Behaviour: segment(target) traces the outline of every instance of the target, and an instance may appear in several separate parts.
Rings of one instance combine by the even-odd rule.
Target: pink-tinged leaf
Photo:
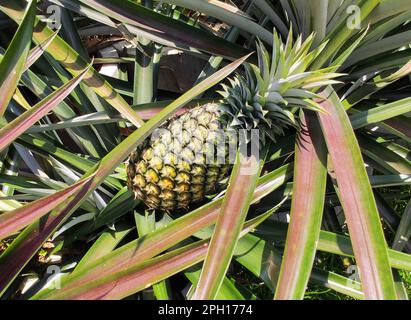
[[[38,103],[30,109],[4,127],[0,129],[0,151],[4,150],[5,148],[35,123],[38,121],[56,106],[65,99],[80,82],[88,71],[91,65],[76,77],[72,79],[57,90]]]
[[[30,216],[34,222],[23,230],[0,257],[0,274],[3,274],[0,278],[0,295],[3,294],[8,287],[18,274],[24,267],[35,253],[50,236],[67,218],[72,211],[78,207],[80,202],[89,192],[94,176],[88,176],[90,177],[77,183],[75,188],[71,189],[70,194],[64,193],[68,188],[61,191],[55,199],[51,196],[46,197],[37,201],[45,206],[45,209],[40,208],[35,212],[38,216]],[[22,213],[19,210],[19,228],[28,221],[24,218]],[[30,214],[32,203],[16,210],[22,209],[24,213]],[[48,215],[44,216],[49,209],[47,201],[52,199],[54,200],[51,204],[55,207]],[[43,217],[39,219],[42,214]]]
[[[70,285],[68,286],[62,285],[60,289],[41,293],[32,299],[48,299],[95,300],[121,299],[142,290],[179,272],[202,261],[206,255],[208,247],[208,240],[202,240],[162,255],[151,259],[127,260],[123,266],[112,273],[103,275],[93,280],[84,280],[80,282],[75,286]],[[280,205],[259,216],[246,222],[238,237],[242,237],[255,228],[272,214]]]
[[[143,125],[144,121],[138,117],[136,113],[117,91],[114,90],[111,86],[94,68],[90,68],[84,78],[84,82],[97,94],[104,99],[123,115],[132,123],[138,127]],[[50,55],[64,66],[73,76],[77,76],[87,67],[88,63],[71,47],[59,36],[56,36],[49,44],[46,50]],[[0,10],[21,25],[24,12],[25,0],[2,0]],[[53,36],[54,31],[48,27],[46,23],[37,18],[34,23],[33,36],[33,40],[38,43],[43,43]]]
[[[14,93],[22,73],[24,66],[30,47],[36,10],[36,0],[32,0],[31,4],[28,7],[20,27],[19,27],[10,44],[0,64],[0,118],[2,117]]]
[[[145,262],[132,265],[106,277],[90,282],[83,283],[80,285],[69,289],[62,287],[62,290],[57,290],[51,295],[40,299],[65,300],[108,300],[121,299],[146,288],[187,268],[196,264],[203,260],[206,253],[208,245],[207,241],[200,241],[200,242],[189,245]]]
[[[295,158],[293,192],[289,224],[280,274],[276,288],[275,299],[281,300],[296,299],[303,299],[307,283],[310,277],[320,232],[325,198],[325,192],[327,177],[327,150],[317,118],[313,112],[303,112],[301,120],[302,129],[297,138],[295,148]]]
[[[27,59],[23,69],[26,70],[30,68],[45,51],[46,49],[49,45],[59,33],[60,29],[58,29],[48,38],[43,42],[35,47],[29,51]]]
[[[220,198],[208,204],[168,224],[164,227],[144,236],[121,247],[103,258],[98,260],[68,279],[67,289],[75,287],[84,282],[90,282],[125,268],[127,264],[134,264],[153,257],[168,249],[194,234],[202,229],[212,225],[217,219],[223,199]],[[254,193],[253,202],[256,202],[282,185],[292,176],[292,164],[288,164],[260,178],[259,184]]]
[[[321,104],[327,110],[329,114],[318,114],[321,126],[333,166],[340,194],[339,194],[347,222],[356,260],[358,264],[361,279],[366,299],[397,299],[391,269],[388,258],[387,247],[378,213],[377,208],[358,143],[348,117],[336,93],[330,88],[323,93],[324,100]]]
[[[152,131],[160,125],[174,113],[192,99],[219,82],[230,74],[248,58],[248,55],[231,63],[218,71],[192,88],[169,105],[128,137],[112,150],[95,166],[89,169],[81,179],[84,180],[89,177],[93,176],[89,183],[76,193],[74,199],[61,204],[46,217],[35,222],[23,231],[13,242],[9,248],[0,258],[0,273],[3,267],[8,269],[6,275],[0,284],[0,291],[5,290],[10,283],[40,247],[47,239],[81,204],[99,185],[103,183],[106,179],[131,152],[150,135]],[[45,202],[51,196],[48,196],[43,198]],[[14,259],[14,256],[19,256],[18,260]],[[6,252],[13,252],[13,254],[6,254]]]
[[[45,215],[67,199],[69,197],[80,190],[84,185],[88,183],[91,177],[87,178],[87,179],[80,181],[65,189],[56,192],[46,198],[42,198],[12,211],[5,212],[0,215],[0,240],[12,235],[26,226]]]
[[[206,300],[215,299],[230,264],[244,222],[250,205],[252,201],[252,197],[257,184],[264,160],[257,159],[255,155],[247,156],[243,156],[239,150],[237,156],[224,199],[220,210],[207,254],[196,289],[195,293],[192,298],[196,300]]]

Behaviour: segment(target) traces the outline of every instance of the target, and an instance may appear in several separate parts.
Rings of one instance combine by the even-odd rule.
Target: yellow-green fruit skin
[[[217,183],[228,175],[231,166],[228,162],[228,143],[218,143],[225,126],[221,119],[221,112],[218,104],[205,104],[191,109],[166,123],[160,128],[159,133],[149,138],[129,156],[127,167],[127,186],[133,191],[135,198],[144,202],[149,208],[164,211],[170,211],[188,208],[191,204],[203,201],[205,196],[215,192]],[[224,153],[224,160],[216,157]],[[216,151],[222,145],[224,150]]]

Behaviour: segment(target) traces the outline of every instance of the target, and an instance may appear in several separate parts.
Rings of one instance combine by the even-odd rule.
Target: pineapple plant
[[[235,149],[238,141],[238,130],[248,131],[254,129],[259,131],[259,147],[263,148],[268,142],[275,142],[277,137],[282,134],[287,126],[298,127],[297,111],[300,107],[317,111],[323,108],[313,100],[320,97],[311,89],[337,82],[332,79],[340,75],[321,68],[313,72],[307,71],[312,61],[318,57],[325,45],[320,46],[310,52],[315,35],[311,35],[303,42],[300,36],[293,44],[292,28],[286,43],[281,42],[278,34],[274,31],[274,45],[271,56],[261,41],[257,42],[258,65],[248,64],[245,68],[245,76],[238,74],[227,84],[223,84],[222,101],[197,106],[179,116],[168,121],[158,129],[157,133],[150,137],[129,156],[127,167],[127,186],[134,192],[135,198],[142,200],[149,208],[162,210],[170,212],[177,209],[188,208],[190,204],[202,201],[208,195],[216,191],[217,183],[228,176],[230,170],[230,151]],[[250,140],[250,132],[245,132],[246,140]]]
[[[214,1],[186,0],[153,1],[149,0],[0,0],[0,299],[242,299],[407,299],[410,293],[410,160],[410,33],[411,5],[409,0],[351,0]],[[243,164],[231,158],[232,152],[241,149],[241,139],[250,144],[256,129],[262,156],[258,162],[258,170],[248,175],[240,174]],[[197,98],[208,90],[211,99]],[[222,91],[209,90],[222,82]],[[173,70],[177,82],[169,87]]]

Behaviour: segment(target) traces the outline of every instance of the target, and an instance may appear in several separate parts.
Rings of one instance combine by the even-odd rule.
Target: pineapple
[[[284,46],[274,31],[274,44],[271,57],[262,43],[257,41],[258,66],[253,64],[245,65],[245,76],[238,74],[229,81],[229,85],[222,84],[222,102],[198,106],[167,122],[160,129],[160,133],[147,139],[129,158],[127,168],[128,187],[134,192],[135,197],[143,201],[149,208],[168,211],[189,207],[191,204],[202,201],[206,195],[215,192],[219,181],[228,176],[230,169],[230,148],[236,140],[232,133],[242,129],[248,131],[252,129],[259,129],[260,146],[264,146],[267,141],[275,141],[276,136],[281,135],[286,126],[298,127],[298,122],[295,115],[298,108],[303,107],[313,110],[322,110],[312,98],[319,97],[311,90],[319,86],[337,82],[331,79],[339,75],[325,69],[312,72],[306,71],[310,64],[322,51],[323,45],[310,52],[314,36],[310,36],[303,42],[300,36],[293,45],[292,30]],[[231,132],[226,140],[221,130]]]

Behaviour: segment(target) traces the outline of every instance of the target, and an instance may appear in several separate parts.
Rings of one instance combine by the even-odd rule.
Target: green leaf
[[[245,17],[241,14],[228,10],[224,7],[220,5],[216,5],[217,2],[214,3],[210,1],[196,0],[170,0],[167,2],[183,7],[188,8],[193,10],[216,18],[232,26],[238,27],[242,30],[252,34],[271,45],[273,41],[273,37],[271,33],[257,23],[248,18]]]
[[[45,50],[58,34],[59,30],[56,30],[49,38],[29,51],[27,59],[25,64],[24,69],[25,70],[29,69],[37,60],[44,52]]]
[[[70,93],[80,82],[88,71],[90,67],[88,67],[76,77],[71,80],[53,93],[38,103],[30,109],[4,127],[0,129],[0,151],[2,151],[20,135],[32,125],[42,118],[58,104],[66,98]]]
[[[123,114],[134,124],[139,128],[144,122],[136,114],[129,105],[111,86],[108,82],[104,80],[94,68],[90,68],[84,77],[86,84],[94,90],[98,95],[102,97],[116,109]],[[46,49],[54,59],[63,64],[68,71],[74,76],[80,74],[87,66],[87,62],[72,48],[60,37],[56,36]],[[24,0],[4,0],[0,10],[20,24],[23,14]],[[54,32],[43,22],[36,18],[33,34],[33,39],[39,43],[44,42],[52,36]]]
[[[24,134],[19,137],[16,143],[25,147],[46,158],[53,156],[58,159],[63,161],[64,163],[68,163],[71,167],[84,173],[92,169],[96,165],[96,161],[83,157],[79,155],[66,150],[52,142],[46,139],[38,139],[33,137],[29,135]],[[117,189],[121,189],[123,186],[120,181],[110,176],[104,180],[104,185]]]
[[[111,252],[121,241],[128,234],[136,227],[130,227],[124,224],[122,225],[116,226],[114,230],[109,229],[102,233],[98,239],[94,242],[92,246],[82,258],[78,264],[73,272],[74,273],[87,269],[89,265],[96,261],[100,258]]]
[[[381,106],[372,108],[368,110],[356,113],[350,117],[351,123],[353,128],[356,129],[363,127],[367,125],[383,121],[406,113],[411,112],[411,98],[407,98],[385,104]]]
[[[395,2],[388,0],[381,0],[381,2],[372,13],[370,17],[370,21],[371,23],[375,23],[381,20],[409,10],[411,9],[411,3],[407,0],[396,0]]]
[[[325,38],[326,32],[327,22],[328,4],[329,0],[313,0],[309,2],[309,6],[311,14],[310,15],[312,26],[312,31],[315,32],[315,40],[313,45],[316,46]]]
[[[273,291],[275,291],[281,260],[281,253],[270,241],[266,241],[252,234],[246,234],[239,242],[236,251],[236,260],[240,263],[256,276],[263,280],[266,285]],[[315,268],[313,268],[310,279],[310,283],[314,283],[358,299],[363,299],[364,295],[358,288],[362,288],[359,283],[350,279],[338,275],[334,273]]]
[[[276,28],[281,34],[284,38],[286,38],[288,34],[288,28],[283,21],[278,15],[270,2],[266,0],[254,0],[252,5],[254,5],[260,9],[273,23]],[[273,39],[272,35],[271,38],[270,42],[267,43],[272,43]],[[248,31],[250,30],[245,30]]]
[[[33,31],[33,27],[36,11],[37,0],[32,0],[25,13],[23,11],[24,16],[20,26],[17,31],[12,40],[0,64],[0,118],[2,117],[12,97],[17,86],[22,73],[23,73],[31,42]],[[3,2],[2,6],[6,5]]]
[[[147,212],[143,215],[136,212],[134,214],[137,230],[140,238],[147,234],[156,230],[155,212]],[[168,282],[164,280],[158,283],[152,285],[154,294],[157,300],[170,300],[170,287]]]
[[[399,251],[402,251],[409,240],[411,236],[411,200],[410,200],[407,205],[401,218],[400,224],[399,225],[396,231],[394,240],[393,241],[392,248]]]
[[[143,36],[155,42],[161,43],[158,38],[166,39],[167,43],[162,44],[174,46],[173,43],[182,43],[188,46],[214,54],[229,58],[238,58],[249,53],[244,49],[203,30],[195,28],[179,21],[169,18],[131,1],[105,0],[98,1],[94,0],[80,0],[81,2],[110,17],[129,25],[137,27]]]
[[[23,205],[19,202],[15,200],[0,200],[0,211],[5,211],[5,212],[13,210],[18,208],[22,206]],[[5,195],[1,190],[0,193],[0,197],[4,197]]]
[[[377,75],[372,77],[369,81],[364,83],[364,77],[366,80],[369,76],[362,77],[355,82],[348,90],[345,94],[347,97],[342,101],[343,105],[346,110],[352,107],[360,102],[374,93],[379,91],[401,78],[407,75],[411,72],[411,61],[407,61],[407,63],[398,70],[393,73],[391,70],[383,72]]]
[[[74,234],[70,234],[66,235],[64,239],[56,243],[55,247],[51,254],[60,251],[63,245],[68,246],[77,240],[78,237],[82,237],[94,232],[100,228],[115,223],[116,220],[128,213],[132,213],[135,208],[138,205],[139,201],[134,199],[134,197],[130,190],[129,191],[127,187],[123,187],[111,200],[105,207],[97,216],[94,220],[87,223],[80,227]]]
[[[379,40],[367,45],[362,46],[353,52],[343,65],[344,69],[352,66],[356,64],[361,61],[366,60],[372,57],[382,53],[395,50],[407,45],[411,42],[411,36],[408,31],[401,33],[396,33],[395,35]]]
[[[20,230],[29,224],[35,221],[66,200],[70,196],[78,192],[82,187],[88,183],[90,179],[80,181],[65,189],[58,191],[51,195],[33,202],[28,207],[27,205],[11,211],[6,212],[0,215],[0,239],[3,239],[11,235]]]
[[[369,157],[391,173],[394,174],[400,173],[401,174],[411,174],[411,162],[392,151],[383,145],[373,140],[370,136],[359,134],[357,137],[359,143],[363,154]]]
[[[72,136],[75,141],[79,141],[78,145],[91,155],[97,157],[101,154],[105,154],[106,151],[100,146],[100,142],[91,128],[74,128],[71,130],[67,130],[68,134]],[[53,90],[34,73],[30,70],[27,70],[22,76],[21,81],[31,92],[39,98],[42,99],[46,98],[48,95],[53,93]],[[69,119],[76,116],[76,114],[73,110],[67,103],[63,101],[54,108],[53,112],[61,120]]]
[[[377,41],[383,37],[392,30],[405,23],[409,20],[411,19],[411,10],[407,10],[409,11],[404,11],[404,13],[391,17],[382,23],[377,25],[373,26],[372,31],[368,34],[364,40],[364,44],[369,43],[376,41]],[[377,6],[377,9],[373,11],[375,12],[373,13],[377,12],[378,8]],[[393,6],[391,3],[391,7]],[[382,1],[385,2],[384,0]]]
[[[351,36],[355,33],[355,29],[347,27],[346,15],[342,15],[337,24],[327,35],[324,41],[328,41],[327,45],[325,48],[314,62],[311,68],[313,70],[319,69],[327,63],[332,57]],[[375,7],[379,4],[380,0],[359,0],[355,2],[358,7],[360,13],[361,23],[372,12]]]
[[[348,236],[323,230],[321,230],[318,242],[318,250],[343,256],[354,257],[354,254],[350,239]],[[255,233],[260,236],[270,241],[283,241],[287,231],[287,224],[277,221],[273,221],[270,225],[261,225],[256,229]],[[401,269],[411,271],[411,255],[394,250],[388,248],[388,253],[390,264],[393,268]]]
[[[7,270],[7,277],[2,278],[0,284],[0,290],[4,290],[39,248],[50,236],[81,204],[86,199],[90,196],[92,192],[104,182],[107,176],[113,172],[117,167],[135,148],[138,144],[143,142],[150,134],[154,130],[159,126],[172,114],[193,98],[203,91],[211,87],[223,79],[235,70],[249,56],[246,56],[231,63],[223,68],[188,91],[177,99],[137,130],[105,156],[97,165],[93,167],[80,179],[79,184],[84,183],[78,192],[72,197],[65,201],[61,201],[60,205],[43,219],[38,220],[25,229],[13,243],[17,244],[12,248],[13,254],[1,256],[0,271]],[[53,196],[48,196],[39,200],[45,203]],[[22,210],[30,210],[30,203],[22,207]],[[19,261],[12,258],[15,256],[19,256]],[[40,213],[44,214],[48,212],[44,210]],[[43,225],[47,226],[42,229]],[[24,223],[19,226],[22,227]]]
[[[366,34],[367,34],[368,28],[346,49],[346,50],[336,56],[332,61],[332,65],[340,67],[340,66],[344,64],[348,57],[349,58],[352,53],[358,46],[363,40]]]

